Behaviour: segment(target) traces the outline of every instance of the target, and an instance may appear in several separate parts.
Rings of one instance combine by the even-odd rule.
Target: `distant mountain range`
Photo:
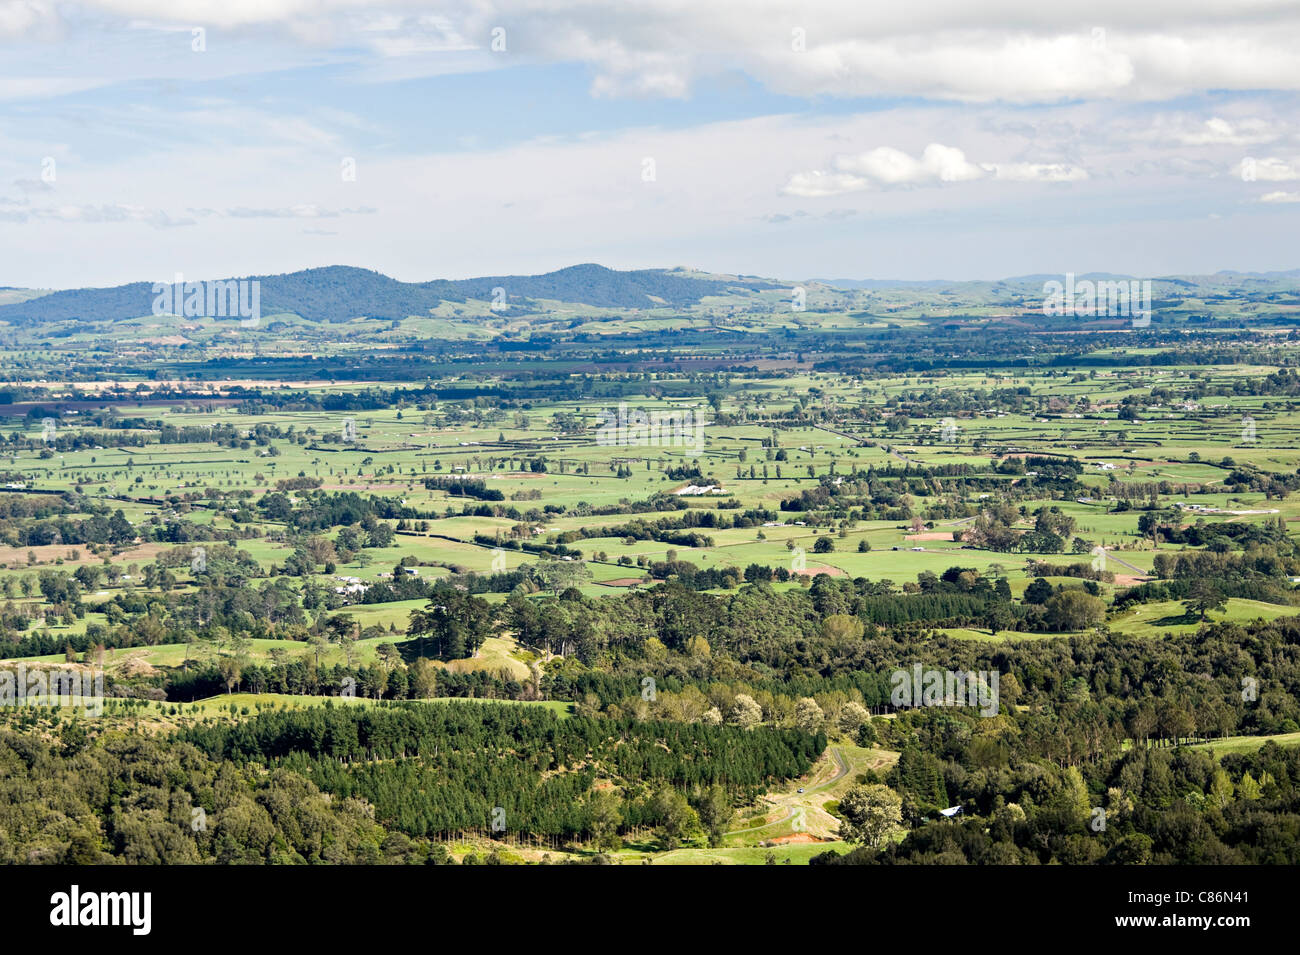
[[[1015,276],[997,280],[942,280],[838,279],[808,279],[807,284],[818,284],[845,290],[887,291],[903,290],[926,291],[961,289],[1033,288],[1051,280],[1062,281],[1062,273]],[[1238,286],[1247,284],[1272,285],[1293,289],[1300,280],[1300,268],[1286,271],[1248,272],[1224,270],[1208,275],[1137,276],[1128,274],[1093,272],[1075,274],[1076,280],[1102,281],[1149,279],[1153,282],[1185,286]]]
[[[692,308],[706,297],[749,298],[760,292],[821,285],[837,307],[851,307],[856,292],[882,293],[892,297],[938,295],[947,300],[1016,305],[1041,293],[1045,281],[1062,279],[1061,274],[1025,275],[994,281],[915,281],[876,279],[812,279],[800,283],[743,275],[718,275],[683,269],[614,270],[595,264],[583,264],[540,275],[517,275],[406,283],[371,270],[337,265],[284,274],[245,277],[260,282],[261,314],[293,313],[314,322],[339,323],[363,317],[390,320],[428,314],[443,303],[494,302],[494,290],[501,288],[513,315],[542,311],[541,301],[612,309]],[[99,322],[127,320],[151,315],[155,296],[152,282],[138,282],[120,286],[44,292],[7,287],[1,290],[0,322],[21,327],[66,322]],[[1268,298],[1274,293],[1293,293],[1300,288],[1300,269],[1265,273],[1223,271],[1207,276],[1164,276],[1151,279],[1157,295],[1244,294]],[[1075,280],[1111,281],[1136,277],[1109,273],[1080,273]]]
[[[583,264],[536,276],[497,276],[460,280],[437,280],[421,283],[405,283],[374,271],[343,265],[282,274],[244,277],[260,282],[261,313],[291,312],[315,322],[342,322],[360,317],[396,319],[425,314],[444,302],[493,301],[494,289],[502,288],[509,304],[517,307],[541,299],[608,308],[684,307],[696,304],[703,298],[742,289],[749,291],[782,287],[751,278],[698,277],[673,270],[615,271],[596,264]],[[0,306],[0,321],[23,325],[74,320],[99,321],[131,319],[151,314],[154,298],[153,283],[139,282],[115,287],[56,291],[27,301]]]

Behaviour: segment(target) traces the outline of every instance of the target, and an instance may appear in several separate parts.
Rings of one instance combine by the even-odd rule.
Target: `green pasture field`
[[[1136,532],[1141,510],[1116,511],[1110,493],[1115,487],[1166,482],[1158,504],[1192,503],[1243,514],[1186,512],[1186,522],[1300,520],[1300,500],[1228,489],[1233,462],[1286,472],[1300,467],[1300,413],[1251,395],[1206,395],[1192,405],[1152,402],[1132,422],[1117,418],[1118,401],[1153,389],[1239,383],[1274,371],[1269,367],[1163,366],[1157,368],[1008,370],[871,377],[799,369],[782,378],[736,375],[725,389],[665,389],[650,375],[643,393],[617,399],[531,400],[526,407],[465,410],[455,401],[350,412],[287,410],[241,413],[230,403],[126,403],[117,413],[179,427],[232,426],[250,439],[232,448],[209,442],[42,451],[40,418],[10,421],[37,446],[9,453],[3,465],[29,489],[64,491],[80,487],[89,499],[138,525],[181,521],[223,533],[240,526],[230,516],[238,501],[211,502],[209,491],[241,494],[254,503],[290,477],[318,478],[323,488],[398,499],[425,515],[428,531],[402,532],[389,547],[369,549],[315,579],[328,587],[341,575],[374,581],[404,558],[413,558],[423,578],[493,570],[494,549],[474,542],[475,535],[550,542],[569,531],[682,516],[670,508],[630,514],[626,506],[697,483],[719,484],[724,494],[682,498],[692,508],[721,508],[726,515],[767,508],[785,526],[699,531],[713,544],[696,548],[608,535],[569,543],[591,561],[587,595],[614,595],[647,576],[646,564],[675,555],[702,568],[745,568],[751,564],[901,583],[957,565],[1006,576],[1017,596],[1028,583],[1026,560],[1036,556],[1060,564],[1091,560],[1090,554],[1031,555],[966,548],[950,538],[967,520],[938,517],[917,536],[905,522],[866,519],[839,526],[796,526],[803,513],[779,510],[781,501],[855,469],[905,468],[909,463],[966,464],[1003,482],[1033,480],[989,471],[1002,454],[1067,454],[1082,462],[1094,504],[1031,491],[1024,507],[1056,506],[1076,520],[1074,535],[1109,548],[1107,568],[1127,579],[1150,574],[1156,549]],[[911,419],[897,428],[887,401],[935,388],[962,394],[1021,388],[1036,397],[1091,401],[1083,411],[1027,413],[979,410]],[[698,411],[704,424],[698,440],[617,445],[596,440],[602,413],[617,412],[619,404],[645,411]],[[0,542],[0,586],[9,586],[18,605],[23,575],[103,563],[104,556],[77,544],[32,548]],[[400,322],[401,331],[466,338],[477,333],[470,321],[491,322],[492,331],[528,326],[514,317],[477,313],[471,303]],[[519,519],[460,513],[480,502],[422,486],[435,475],[480,478],[522,514]],[[234,542],[266,571],[283,564],[293,551],[284,526],[255,516],[250,526],[262,535]],[[611,320],[604,312],[551,304],[557,319],[586,318],[593,333],[674,325],[672,310],[652,310]],[[814,411],[860,405],[879,414],[774,428],[763,418],[801,406]],[[403,627],[411,607],[355,605],[344,609],[366,626]],[[402,380],[357,384],[294,380],[283,387],[312,394],[412,386]],[[155,552],[177,545],[122,547],[108,556],[119,566],[147,564]],[[1279,615],[1276,607],[1233,601],[1225,618]],[[59,418],[57,433],[99,432],[84,414]],[[347,330],[382,344],[388,325],[359,320]],[[72,625],[37,621],[30,628],[75,634],[99,619],[92,614]],[[1154,609],[1140,620],[1127,615],[1112,624],[1123,632],[1153,628]],[[521,550],[505,549],[506,570],[540,559]],[[790,316],[760,319],[746,312],[735,321],[784,328]],[[499,382],[498,364],[474,369],[475,384]],[[102,600],[126,589],[102,580],[87,598]],[[876,321],[818,313],[836,328]],[[252,432],[263,425],[289,434],[258,443]],[[148,318],[133,331],[167,332],[167,321]],[[1254,416],[1255,438],[1242,440],[1242,415]],[[698,468],[702,477],[669,477],[668,468]],[[914,495],[913,506],[923,514],[936,498]],[[835,549],[815,554],[814,544],[825,535]],[[340,441],[346,422],[355,426],[355,442]],[[622,514],[592,514],[602,507],[624,508]],[[964,503],[977,508],[983,499],[972,492]],[[951,441],[942,432],[948,421],[957,428]],[[285,342],[298,318],[287,317]],[[544,457],[546,471],[528,469]],[[190,497],[178,506],[163,497]]]
[[[1208,749],[1220,755],[1231,753],[1247,753],[1254,752],[1270,741],[1274,742],[1281,746],[1295,746],[1300,745],[1300,732],[1294,732],[1267,736],[1242,736],[1226,737],[1209,741],[1204,743],[1194,744],[1199,748]]]
[[[1202,625],[1197,615],[1188,613],[1179,601],[1161,601],[1138,605],[1110,618],[1107,625],[1115,632],[1133,636],[1161,636],[1166,634],[1179,635],[1195,632]],[[1206,623],[1230,622],[1243,623],[1258,620],[1270,621],[1284,617],[1300,615],[1300,607],[1290,607],[1237,598],[1228,599],[1226,610],[1221,612],[1211,611],[1206,616]]]

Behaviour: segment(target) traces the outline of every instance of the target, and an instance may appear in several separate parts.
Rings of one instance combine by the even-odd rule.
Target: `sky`
[[[338,263],[371,268],[407,281],[543,272],[589,261],[615,268],[685,267],[777,278],[990,279],[1026,274],[1104,271],[1143,276],[1300,268],[1300,0],[1059,0],[913,0],[900,4],[750,0],[449,0],[435,4],[381,0],[0,0],[0,286],[63,288],[277,273]]]

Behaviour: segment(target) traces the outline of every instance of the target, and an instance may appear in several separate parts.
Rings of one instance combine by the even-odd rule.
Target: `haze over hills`
[[[291,312],[316,322],[341,322],[360,317],[395,319],[424,314],[444,302],[492,301],[498,287],[514,305],[539,300],[553,300],[606,308],[684,307],[696,304],[704,297],[724,294],[733,289],[752,291],[782,287],[753,279],[703,278],[667,270],[615,271],[596,264],[582,264],[537,276],[492,276],[461,280],[437,280],[421,283],[406,283],[371,270],[346,266],[331,266],[278,275],[245,276],[260,283],[262,313]],[[150,314],[155,296],[152,282],[137,282],[114,287],[57,291],[24,302],[0,306],[0,321],[23,324],[76,320],[124,320]]]
[[[817,284],[849,290],[898,290],[903,289],[928,290],[965,288],[976,289],[991,289],[1011,287],[1041,288],[1042,284],[1049,281],[1061,281],[1064,273],[1037,273],[992,280],[956,280],[830,279],[818,278],[805,280],[809,284]],[[1076,280],[1105,281],[1148,279],[1154,284],[1163,283],[1211,287],[1216,285],[1265,284],[1276,284],[1280,287],[1293,288],[1300,284],[1300,268],[1284,271],[1250,272],[1223,270],[1207,275],[1140,276],[1127,273],[1097,272],[1074,273]]]
[[[912,281],[881,279],[810,279],[801,282],[711,273],[682,268],[621,271],[587,263],[539,275],[500,275],[458,280],[404,282],[372,270],[347,266],[330,266],[283,274],[246,277],[259,282],[261,314],[291,313],[313,322],[335,324],[359,318],[394,320],[426,315],[443,304],[491,303],[501,294],[514,317],[543,312],[558,303],[598,310],[693,310],[722,303],[743,307],[776,308],[780,297],[801,286],[815,293],[808,301],[808,311],[863,309],[884,295],[893,305],[909,300],[918,305],[1032,307],[1048,281],[1062,281],[1063,274],[1024,275],[993,281]],[[63,322],[90,323],[136,319],[153,314],[154,282],[136,282],[113,287],[52,291],[7,288],[0,293],[0,322],[24,328]],[[1202,276],[1165,276],[1151,279],[1155,298],[1194,299],[1238,292],[1263,302],[1292,304],[1300,283],[1300,269],[1281,272],[1255,273],[1224,271]],[[1076,281],[1120,281],[1136,276],[1097,272],[1076,274]]]

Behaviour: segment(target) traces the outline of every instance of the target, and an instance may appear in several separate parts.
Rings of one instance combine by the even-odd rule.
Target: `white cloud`
[[[1215,116],[1194,125],[1179,123],[1165,132],[1169,139],[1182,145],[1197,146],[1227,145],[1238,146],[1254,145],[1275,141],[1282,132],[1275,124],[1261,118],[1249,118],[1233,121]]]
[[[1081,167],[1062,163],[1019,163],[996,163],[986,164],[985,168],[991,168],[996,179],[1020,182],[1073,182],[1089,178],[1087,170]]]
[[[18,212],[0,214],[5,221],[20,223],[41,221],[67,223],[99,224],[108,223],[143,223],[158,229],[172,228],[196,224],[192,218],[174,219],[165,211],[127,204],[78,204],[68,203],[54,206],[37,207],[29,206]]]
[[[1254,196],[1283,185],[1251,187],[1223,173],[1242,150],[1220,145],[1221,155],[1131,137],[1147,118],[1143,108],[1082,102],[1047,110],[984,106],[903,106],[858,112],[797,113],[673,128],[649,127],[533,138],[470,150],[417,143],[394,150],[382,125],[377,136],[334,133],[334,122],[322,123],[359,162],[356,182],[341,181],[338,152],[329,136],[297,133],[232,142],[224,119],[210,134],[144,138],[150,153],[88,154],[79,140],[64,146],[57,135],[14,141],[15,125],[0,128],[0,183],[39,176],[34,159],[52,151],[60,161],[56,192],[28,197],[35,206],[120,204],[195,219],[195,227],[167,231],[165,242],[149,241],[151,223],[143,211],[92,224],[91,217],[29,218],[6,263],[15,285],[107,284],[172,273],[248,276],[339,263],[375,268],[403,279],[532,273],[590,260],[625,269],[686,263],[720,271],[780,276],[969,277],[1095,269],[1136,274],[1291,267],[1284,206],[1255,204]],[[1217,176],[1174,177],[1157,168],[1131,173],[1140,163],[1173,155],[1217,160]],[[1255,96],[1221,98],[1214,113],[1227,117],[1260,104]],[[189,131],[160,107],[145,130]],[[781,194],[793,170],[806,176],[803,192]],[[656,182],[642,181],[642,158],[656,158]],[[1235,212],[1213,225],[1206,213],[1228,208]],[[22,214],[26,207],[3,204],[0,213]]]
[[[40,0],[0,0],[0,40],[50,31],[57,22],[57,14],[53,4]]]
[[[960,101],[1055,102],[1078,98],[1164,99],[1209,90],[1299,90],[1294,49],[1300,44],[1300,6],[1271,0],[1206,0],[1193,4],[1172,0],[1069,0],[1032,6],[1020,0],[914,0],[906,4],[867,4],[854,0],[802,5],[776,0],[714,0],[702,5],[670,0],[599,4],[584,0],[446,0],[431,17],[423,0],[84,0],[56,8],[45,0],[0,0],[0,37],[39,34],[73,27],[87,19],[87,10],[128,23],[193,26],[271,36],[318,49],[366,49],[378,57],[409,60],[449,51],[489,48],[493,27],[506,29],[508,54],[495,58],[500,67],[525,60],[583,63],[593,69],[592,92],[598,95],[684,96],[701,77],[742,71],[777,92],[803,96],[916,96]],[[1209,129],[1200,132],[1215,142],[1252,133]]]
[[[1293,203],[1300,202],[1300,192],[1274,191],[1261,196],[1258,201],[1262,203]]]
[[[312,203],[306,203],[288,207],[272,208],[256,208],[238,207],[227,210],[224,215],[235,218],[295,218],[299,219],[332,218],[354,214],[372,214],[377,211],[372,208],[347,208],[339,210],[324,208]]]
[[[1300,179],[1300,162],[1273,157],[1259,158],[1247,157],[1235,166],[1233,171],[1247,181],[1256,180],[1274,182],[1289,181]]]
[[[870,182],[862,177],[814,170],[809,172],[792,174],[783,191],[785,194],[804,198],[821,198],[862,191],[870,187]]]
[[[862,154],[835,156],[832,170],[813,170],[792,175],[783,190],[784,194],[806,198],[817,198],[863,191],[875,187],[882,188],[937,185],[991,179],[1021,182],[1069,182],[1088,178],[1087,172],[1080,167],[1058,163],[975,163],[968,161],[962,149],[931,142],[917,159],[894,147],[879,147]]]
[[[902,151],[889,147],[881,147],[857,156],[836,157],[836,167],[842,171],[857,174],[864,178],[885,186],[918,184],[936,182],[958,182],[981,178],[986,175],[986,171],[967,161],[963,152],[957,148],[934,143],[927,145],[920,158],[915,160]]]

